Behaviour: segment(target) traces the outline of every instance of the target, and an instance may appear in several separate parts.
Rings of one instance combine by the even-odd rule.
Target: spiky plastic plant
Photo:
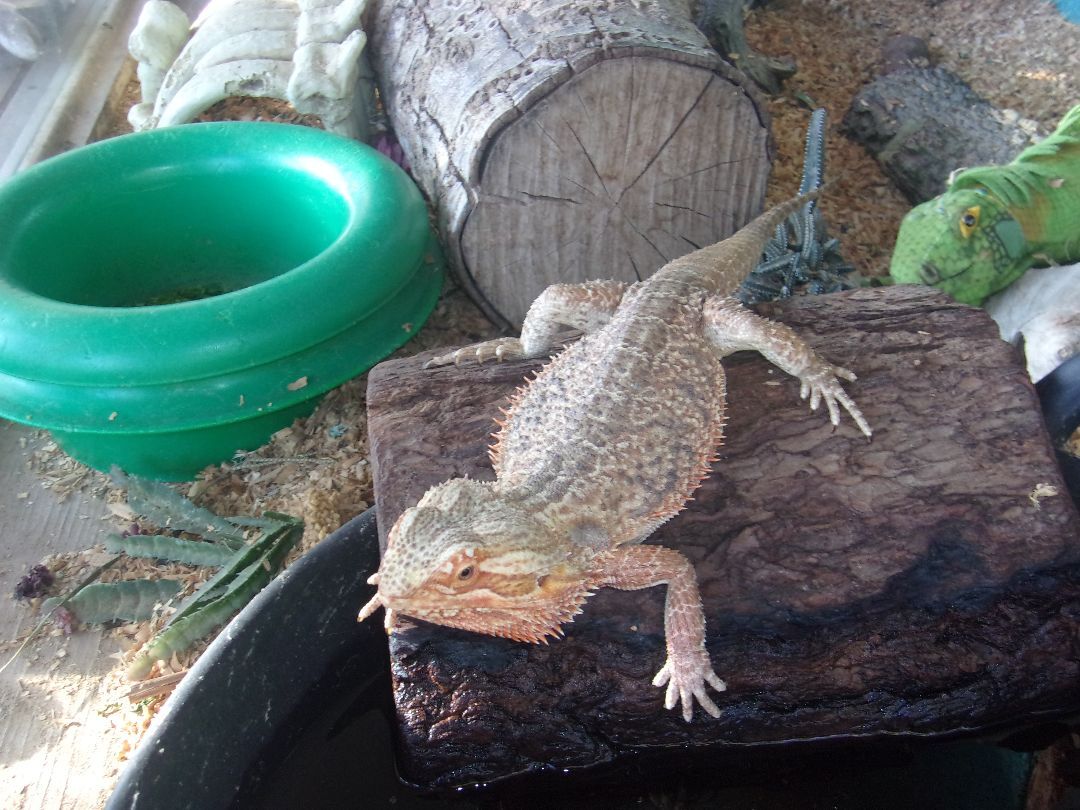
[[[810,200],[778,226],[774,236],[765,247],[761,261],[742,284],[737,296],[745,305],[787,298],[798,288],[805,285],[806,292],[816,294],[855,288],[859,286],[845,277],[855,269],[840,256],[839,239],[829,237],[818,208],[819,200]],[[805,144],[803,173],[799,193],[804,194],[820,188],[824,181],[826,112],[819,108],[812,113]]]

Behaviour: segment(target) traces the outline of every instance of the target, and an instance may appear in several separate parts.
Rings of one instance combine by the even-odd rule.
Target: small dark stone
[[[927,68],[931,65],[929,49],[924,39],[910,35],[903,34],[890,37],[885,43],[882,50],[882,74],[889,74],[903,69],[914,68]]]

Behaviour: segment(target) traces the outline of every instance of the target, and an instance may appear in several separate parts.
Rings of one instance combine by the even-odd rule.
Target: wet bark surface
[[[404,778],[433,788],[489,780],[521,772],[605,763],[629,752],[720,748],[828,739],[945,734],[1010,725],[1080,705],[1080,522],[1062,484],[1033,389],[1018,357],[986,315],[925,288],[901,287],[812,297],[759,307],[759,311],[795,327],[830,360],[855,370],[860,380],[848,386],[876,433],[869,444],[846,417],[838,430],[798,399],[798,383],[753,354],[728,359],[729,423],[720,458],[690,506],[648,540],[679,549],[694,562],[703,595],[710,655],[728,690],[717,697],[724,714],[713,720],[698,710],[691,725],[662,707],[662,692],[649,684],[663,662],[663,587],[628,593],[604,589],[589,600],[562,640],[541,647],[417,623],[390,639]],[[485,452],[498,408],[536,362],[421,371],[426,355],[383,363],[370,374],[369,415],[381,536],[429,486],[454,476],[493,477]]]

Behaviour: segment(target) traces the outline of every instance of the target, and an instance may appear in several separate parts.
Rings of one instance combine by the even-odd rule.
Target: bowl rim
[[[307,171],[345,201],[349,215],[343,231],[325,250],[295,268],[239,290],[199,300],[143,307],[99,307],[66,303],[33,293],[0,274],[0,375],[73,385],[154,385],[204,378],[263,364],[299,352],[349,328],[394,295],[430,253],[427,208],[417,187],[397,165],[371,147],[318,129],[267,122],[220,122],[182,125],[120,136],[67,152],[28,169],[0,187],[0,244],[22,205],[31,212],[49,204],[47,190],[53,183],[88,183],[106,168],[130,172],[161,165],[163,155],[177,153],[204,166],[236,161],[237,153],[256,171]],[[184,362],[161,363],[161,352],[183,341]],[[130,336],[141,335],[148,349],[133,352]],[[317,321],[303,313],[318,312]]]
[[[404,278],[392,298],[341,332],[289,356],[210,377],[163,384],[125,385],[115,380],[96,386],[33,381],[0,373],[0,416],[48,430],[108,437],[160,436],[222,427],[259,418],[291,408],[318,397],[365,371],[408,341],[435,308],[443,285],[443,264],[438,246],[431,234],[428,254],[414,271]],[[402,324],[403,313],[411,322]]]

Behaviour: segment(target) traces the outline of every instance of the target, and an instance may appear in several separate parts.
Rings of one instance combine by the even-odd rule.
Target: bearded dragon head
[[[584,563],[570,552],[571,545],[546,521],[501,498],[488,483],[455,478],[428,491],[415,507],[405,510],[391,530],[379,572],[368,580],[379,587],[374,597],[361,610],[358,619],[362,621],[380,606],[385,607],[388,633],[400,614],[442,625],[529,642],[542,642],[561,635],[560,626],[575,616],[588,596]]]

